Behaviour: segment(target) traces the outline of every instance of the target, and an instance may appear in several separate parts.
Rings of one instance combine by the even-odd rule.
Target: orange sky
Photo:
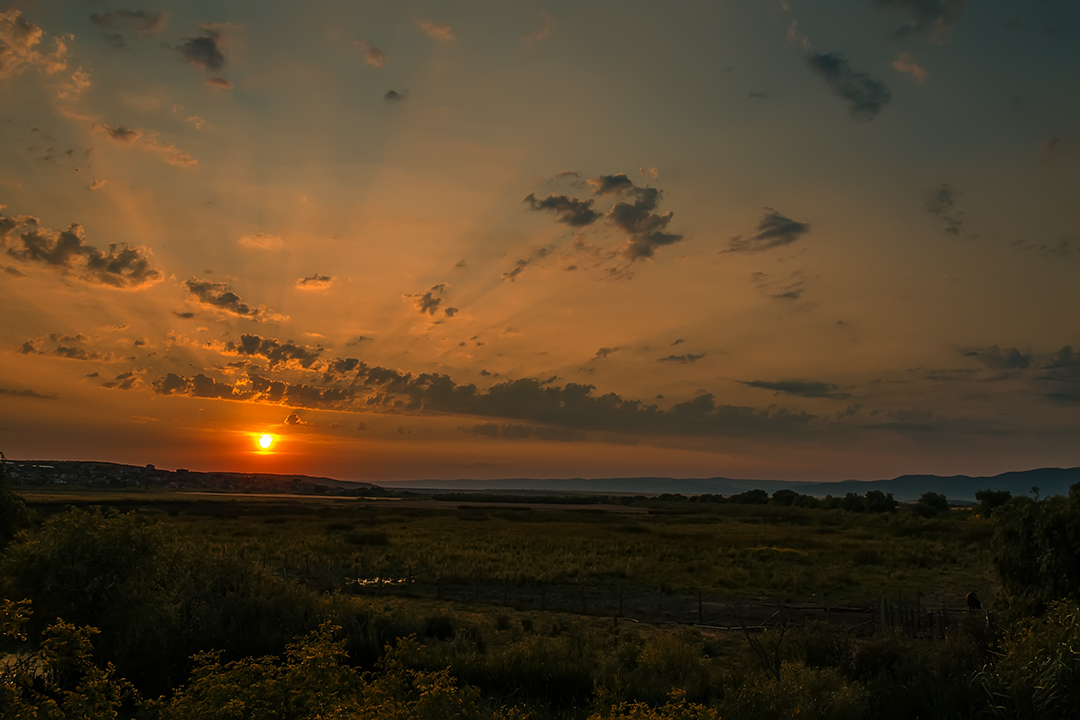
[[[512,3],[174,3],[133,8],[41,1],[0,4],[0,449],[12,458],[91,459],[187,468],[303,472],[352,479],[503,477],[717,476],[798,479],[876,478],[912,472],[984,474],[1031,467],[1080,465],[1080,311],[1077,138],[1080,70],[1080,12],[1074,4],[944,1]],[[255,437],[275,434],[271,452],[258,452]]]

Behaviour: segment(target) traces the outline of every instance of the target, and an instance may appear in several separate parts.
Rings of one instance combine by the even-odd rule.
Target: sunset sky
[[[349,479],[665,476],[826,480],[883,478],[911,472],[983,474],[1080,463],[1080,4],[1072,0],[848,0],[321,2],[226,1],[149,4],[0,2],[0,450],[13,459],[87,459],[208,470],[295,472]],[[268,452],[256,443],[262,433],[276,437]]]

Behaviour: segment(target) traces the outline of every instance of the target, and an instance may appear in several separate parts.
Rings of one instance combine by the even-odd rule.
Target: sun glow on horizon
[[[275,439],[273,435],[267,434],[261,434],[257,439],[257,443],[259,447],[263,450],[269,450],[274,442]]]

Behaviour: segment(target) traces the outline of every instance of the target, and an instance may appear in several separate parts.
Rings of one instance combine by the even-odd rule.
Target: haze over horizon
[[[1080,137],[1080,5],[1060,0],[1033,3],[893,0],[642,2],[176,3],[122,5],[41,0],[0,4],[0,450],[15,459],[81,459],[211,470],[294,473],[352,479],[659,476],[800,480],[884,479],[906,474],[993,475],[1012,470],[1080,466],[1080,220]]]

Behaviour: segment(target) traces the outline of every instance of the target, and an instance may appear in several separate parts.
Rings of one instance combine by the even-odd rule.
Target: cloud
[[[254,320],[282,320],[286,317],[269,311],[263,306],[253,306],[242,301],[230,288],[229,283],[219,282],[214,282],[193,278],[184,282],[189,292],[189,299],[208,307],[214,308],[233,315]]]
[[[775,300],[797,302],[801,300],[807,288],[807,284],[817,276],[808,276],[804,267],[791,272],[789,276],[781,279],[762,272],[755,272],[751,274],[751,278],[754,282],[757,289]],[[814,302],[805,302],[802,306],[807,307],[813,306]]]
[[[725,252],[755,252],[764,251],[788,245],[794,242],[810,230],[809,224],[798,222],[784,216],[771,208],[765,208],[766,212],[756,229],[757,233],[745,239],[738,235],[729,241],[729,249]]]
[[[393,103],[403,102],[407,97],[407,93],[404,91],[400,93],[394,90],[388,90],[384,95],[384,102]]]
[[[40,227],[38,219],[28,216],[13,217],[0,215],[0,241],[7,249],[6,254],[27,263],[37,263],[87,283],[131,290],[145,288],[163,279],[161,271],[151,265],[147,248],[129,246],[125,243],[111,243],[106,251],[86,243],[84,229],[75,222],[66,230],[59,232]]]
[[[851,397],[848,393],[838,392],[839,386],[834,384],[817,381],[794,380],[772,381],[755,380],[753,381],[739,381],[745,385],[751,387],[765,389],[773,391],[777,394],[783,394],[813,398],[822,398],[841,399]]]
[[[621,347],[600,347],[596,352],[592,360],[605,359],[612,354],[613,354],[621,350]]]
[[[945,232],[959,237],[963,222],[959,216],[963,213],[953,211],[958,199],[962,196],[962,192],[945,182],[930,195],[924,205],[927,212],[943,221],[945,225]]]
[[[653,256],[657,248],[677,243],[684,237],[680,234],[666,232],[669,223],[673,216],[672,210],[663,214],[655,213],[662,193],[659,189],[648,187],[635,187],[628,193],[634,198],[632,202],[620,201],[610,208],[606,216],[614,225],[628,234],[623,256],[632,261]]]
[[[201,373],[195,375],[189,379],[173,373],[169,373],[153,382],[152,387],[157,394],[168,395],[177,395],[216,399],[230,399],[239,400],[251,398],[254,393],[249,390],[239,389],[225,382],[219,382]]]
[[[663,358],[659,358],[657,362],[679,364],[690,364],[699,360],[705,357],[705,352],[700,354],[687,354],[677,355],[673,354]]]
[[[412,294],[404,295],[403,297],[412,301],[417,310],[422,314],[427,314],[433,316],[439,315],[440,311],[447,317],[452,317],[459,312],[458,308],[450,307],[442,308],[443,297],[440,297],[446,293],[446,283],[440,283],[431,287],[430,290],[422,294]]]
[[[302,419],[297,412],[292,412],[284,419],[283,424],[293,426],[297,426],[310,425]]]
[[[655,167],[651,167],[645,168],[643,167],[638,169],[641,175],[649,177],[654,180],[657,180],[659,176],[659,170]]]
[[[129,371],[117,375],[113,380],[102,383],[102,386],[110,389],[131,390],[139,384],[139,379],[134,372]]]
[[[276,339],[250,334],[242,334],[239,343],[231,341],[222,347],[222,351],[227,354],[240,356],[259,357],[265,359],[271,368],[284,364],[309,369],[319,358],[324,349],[304,347],[291,342],[281,343]]]
[[[597,177],[586,180],[586,183],[593,187],[593,191],[595,195],[617,195],[624,191],[635,188],[634,184],[625,173],[619,173],[614,175],[601,175]]]
[[[1052,161],[1061,155],[1061,150],[1062,142],[1060,138],[1054,136],[1048,138],[1041,143],[1039,150],[1040,155],[1044,161]]]
[[[254,234],[245,235],[239,238],[238,242],[241,246],[249,248],[271,251],[280,250],[284,244],[283,240],[280,236],[259,232]]]
[[[592,224],[601,217],[600,213],[592,209],[594,203],[592,199],[582,200],[564,195],[551,194],[543,200],[536,200],[535,194],[531,193],[523,199],[533,211],[552,211],[556,217],[556,221],[573,227],[582,227]]]
[[[1022,240],[1013,241],[1012,245],[1016,247],[1020,247],[1027,250],[1037,252],[1045,257],[1067,257],[1075,253],[1080,252],[1080,235],[1074,235],[1060,238],[1055,242],[1040,243]]]
[[[107,182],[106,180],[102,179],[96,179],[89,184],[89,189],[94,190],[98,190],[104,188]]]
[[[585,439],[583,434],[577,431],[565,428],[542,426],[534,426],[510,423],[486,423],[474,425],[471,429],[460,428],[465,432],[475,437],[516,441],[532,438],[545,441],[571,442]]]
[[[869,121],[876,117],[892,99],[891,93],[883,83],[863,73],[859,73],[851,70],[846,59],[837,53],[823,54],[811,51],[805,58],[808,66],[832,88],[834,92],[848,103],[850,115],[853,119]]]
[[[85,91],[87,91],[92,85],[89,73],[83,71],[81,67],[73,72],[69,80],[62,83],[57,87],[57,98],[62,100],[77,101]]]
[[[228,89],[232,88],[232,83],[220,73],[226,64],[226,58],[222,50],[222,31],[237,27],[229,23],[204,23],[199,26],[202,35],[189,35],[176,48],[182,60],[204,71],[209,75],[207,83],[220,88]]]
[[[229,90],[233,89],[234,87],[233,83],[225,77],[210,77],[206,79],[206,84],[212,87],[220,89]]]
[[[522,42],[528,47],[532,47],[548,37],[554,29],[554,22],[551,16],[545,12],[539,13],[545,22],[544,27],[522,38]]]
[[[346,343],[346,346],[352,346],[359,345],[360,343],[373,341],[373,338],[361,335],[351,340]]]
[[[964,356],[975,359],[990,369],[1005,370],[1024,370],[1030,367],[1034,360],[1033,355],[1021,353],[1017,348],[1007,348],[1003,349],[994,345],[984,348],[972,348],[961,351]]]
[[[68,47],[62,38],[53,38],[54,48],[52,53],[43,53],[36,49],[44,37],[44,31],[38,26],[22,18],[22,13],[18,10],[12,9],[0,14],[0,80],[18,77],[30,69],[36,69],[50,75],[65,70],[67,66]]]
[[[1038,380],[1045,383],[1052,383],[1053,389],[1045,393],[1045,397],[1058,402],[1075,403],[1080,403],[1080,354],[1073,351],[1071,346],[1064,346],[1039,368]]]
[[[56,399],[56,395],[43,395],[36,392],[32,389],[16,390],[0,387],[0,395],[12,397],[19,397],[36,399],[51,400]]]
[[[444,42],[455,41],[455,36],[452,29],[446,25],[440,25],[428,20],[419,22],[418,27],[427,34],[430,38]]]
[[[892,64],[893,68],[903,73],[911,74],[916,81],[920,84],[924,83],[928,76],[928,72],[914,61],[912,53],[908,52],[902,52]]]
[[[962,17],[966,0],[873,0],[877,6],[907,15],[909,22],[895,31],[896,37],[902,37],[913,33],[925,35],[937,42],[943,42]]]
[[[142,39],[161,33],[167,25],[168,15],[162,11],[141,10],[119,10],[103,13],[93,13],[89,18],[92,23],[102,29],[104,37],[113,46],[119,48],[125,47],[127,39],[123,33],[124,29],[133,32]]]
[[[388,59],[387,55],[379,48],[363,40],[353,42],[353,46],[362,54],[364,61],[367,65],[379,68],[384,68]]]
[[[130,128],[123,126],[113,126],[103,123],[95,123],[92,127],[93,131],[104,134],[117,143],[124,146],[136,148],[145,152],[158,153],[167,163],[181,167],[189,167],[197,164],[197,160],[183,150],[177,148],[174,144],[160,141],[156,133],[141,129]]]
[[[297,280],[295,286],[298,289],[312,291],[324,290],[330,288],[335,280],[331,277],[316,274],[306,277]]]

